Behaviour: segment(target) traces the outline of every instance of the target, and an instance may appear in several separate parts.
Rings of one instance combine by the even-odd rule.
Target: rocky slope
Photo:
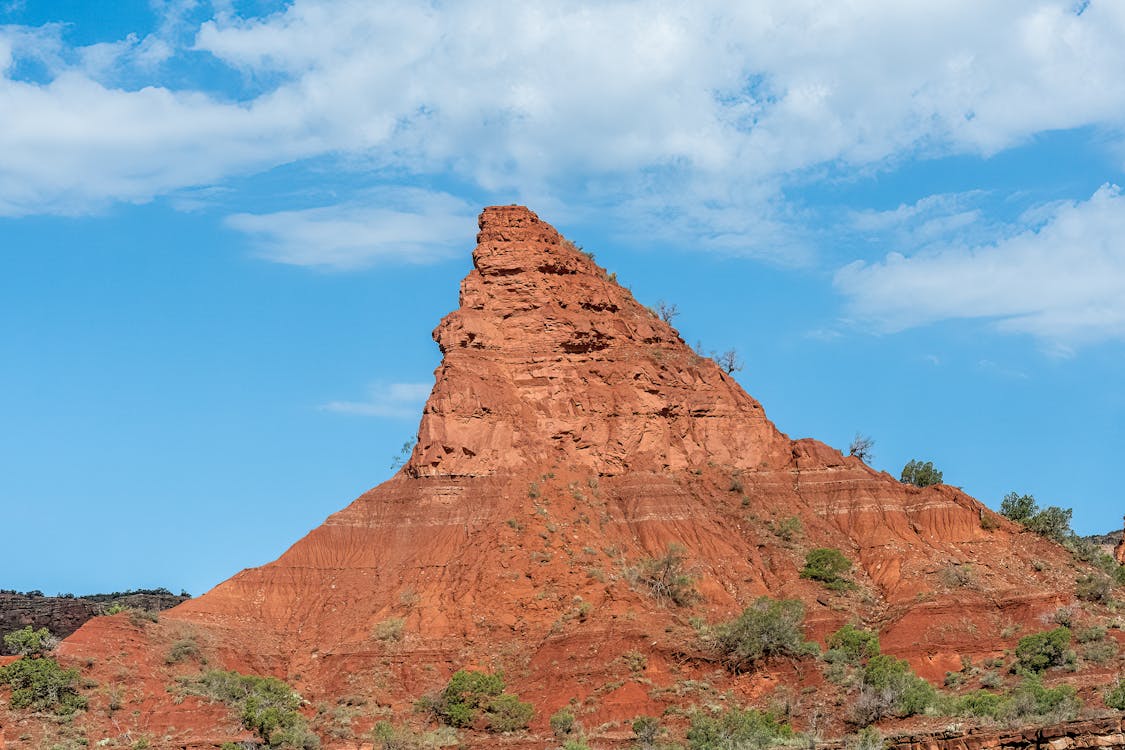
[[[284,677],[315,705],[350,707],[347,730],[324,739],[341,747],[380,716],[407,716],[414,701],[465,667],[503,669],[510,688],[537,706],[527,746],[548,745],[547,716],[569,704],[604,743],[626,738],[631,718],[708,701],[765,702],[788,689],[808,706],[818,704],[824,681],[817,669],[787,661],[747,675],[726,672],[699,642],[694,625],[731,617],[760,595],[805,602],[807,634],[818,641],[849,620],[879,631],[884,650],[906,658],[921,675],[937,681],[970,660],[998,657],[1074,597],[1076,562],[1061,548],[997,516],[954,486],[909,487],[813,439],[790,440],[768,420],[762,407],[712,361],[694,354],[675,331],[530,210],[515,206],[484,209],[472,271],[461,285],[461,305],[433,331],[443,356],[410,459],[398,474],[326,520],[271,564],[247,571],[166,613],[158,624],[132,631],[120,618],[93,619],[64,643],[59,653],[101,683],[130,681],[129,708],[144,717],[144,731],[174,747],[207,746],[233,736],[212,707],[190,698],[176,705],[166,688],[194,664],[168,666],[162,656],[176,639],[193,638],[210,664]],[[675,544],[683,548],[700,596],[685,608],[658,599],[635,583],[635,568]],[[837,592],[799,576],[807,550],[836,547],[855,562],[854,587]],[[130,725],[129,714],[94,700],[89,713],[90,736]],[[838,729],[842,707],[829,703],[818,708]],[[1103,684],[1105,674],[1076,682]]]

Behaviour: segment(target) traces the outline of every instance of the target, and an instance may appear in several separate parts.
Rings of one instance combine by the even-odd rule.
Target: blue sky
[[[1113,0],[910,3],[789,0],[681,5],[657,2],[580,3],[131,0],[0,0],[0,502],[3,508],[0,587],[80,592],[160,585],[199,593],[244,567],[265,563],[356,495],[387,478],[397,448],[413,436],[439,354],[429,332],[456,305],[481,205],[525,202],[619,275],[643,303],[675,302],[684,339],[710,350],[737,349],[747,366],[737,377],[783,431],[845,448],[857,431],[875,438],[873,466],[897,474],[909,458],[933,459],[946,478],[994,507],[1010,489],[1073,509],[1081,533],[1118,528],[1124,507],[1117,472],[1125,447],[1125,58],[1125,4]]]

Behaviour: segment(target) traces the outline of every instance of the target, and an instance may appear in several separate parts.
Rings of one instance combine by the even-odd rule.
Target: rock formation
[[[634,717],[696,702],[686,683],[758,702],[784,682],[815,688],[823,680],[784,662],[747,676],[719,671],[689,622],[728,619],[761,594],[804,601],[808,637],[819,639],[850,620],[880,631],[884,650],[906,658],[930,680],[1013,647],[1018,633],[1042,629],[1042,618],[1073,599],[1075,563],[1063,549],[997,516],[954,486],[910,487],[812,439],[791,440],[768,420],[762,407],[712,361],[693,352],[674,330],[529,209],[512,206],[484,209],[471,272],[461,285],[460,304],[433,332],[443,356],[410,459],[397,475],[355,500],[268,565],[248,570],[163,615],[160,624],[129,633],[120,618],[93,619],[60,647],[63,659],[93,661],[92,678],[104,682],[134,664],[133,698],[150,730],[184,746],[229,738],[198,700],[174,705],[166,689],[175,676],[161,659],[171,641],[191,633],[214,664],[286,678],[313,703],[355,699],[399,716],[462,667],[503,669],[511,689],[536,705],[537,747],[547,743],[546,717],[570,703],[586,727],[621,726]],[[659,556],[673,543],[683,547],[700,595],[684,609],[654,598],[631,575],[642,560]],[[834,592],[799,576],[806,553],[816,547],[838,548],[855,563],[853,588]]]
[[[123,592],[117,595],[69,596],[44,596],[14,592],[0,592],[0,636],[25,627],[45,628],[58,637],[67,637],[88,620],[103,613],[113,605],[152,611],[166,610],[184,601],[190,597],[164,592],[153,591],[149,592]]]
[[[1117,544],[1114,550],[1114,557],[1119,565],[1125,565],[1125,531],[1123,531],[1121,540]]]

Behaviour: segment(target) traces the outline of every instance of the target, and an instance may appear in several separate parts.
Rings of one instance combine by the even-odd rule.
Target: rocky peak
[[[767,421],[761,407],[711,360],[695,354],[674,329],[635,299],[588,256],[524,206],[487,207],[480,217],[473,269],[461,285],[460,308],[446,317],[433,333],[444,357],[420,427],[418,444],[405,470],[412,476],[478,476],[529,464],[582,466],[608,476],[639,467],[664,471],[715,461],[749,469],[778,465],[791,457],[790,442]]]

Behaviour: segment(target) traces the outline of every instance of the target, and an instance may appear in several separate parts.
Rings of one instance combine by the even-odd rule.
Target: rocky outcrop
[[[119,618],[93,619],[60,646],[62,659],[93,664],[91,679],[110,684],[132,663],[157,672],[137,677],[137,705],[154,733],[171,728],[201,744],[229,739],[178,713],[166,690],[177,674],[160,665],[171,638],[193,638],[211,664],[287,678],[312,702],[362,701],[392,715],[407,715],[418,697],[443,685],[453,671],[466,667],[503,669],[512,690],[537,706],[530,747],[548,742],[547,716],[570,704],[586,727],[619,726],[641,714],[656,716],[697,702],[700,687],[741,702],[759,702],[785,684],[808,690],[812,701],[824,687],[820,674],[779,662],[749,676],[719,670],[691,624],[730,618],[757,597],[798,598],[805,604],[807,634],[819,640],[849,620],[879,631],[885,650],[908,659],[919,673],[932,679],[1013,648],[1019,633],[1042,628],[1043,618],[1073,600],[1075,563],[1062,548],[1001,518],[953,486],[914,488],[814,440],[786,437],[730,375],[686,345],[677,332],[526,207],[508,206],[484,209],[471,271],[461,286],[460,305],[433,332],[443,356],[410,459],[396,476],[353,501],[267,566],[243,571],[206,594],[170,610],[122,656]],[[652,596],[635,576],[642,561],[660,556],[673,544],[681,546],[699,595],[684,609]],[[854,562],[854,587],[833,591],[800,575],[807,551],[821,546],[839,549]]]
[[[995,727],[970,728],[966,730],[958,728],[935,733],[890,737],[885,745],[888,750],[1075,750],[1091,748],[1118,750],[1125,747],[1125,722],[1119,714],[1095,719],[1074,721],[1040,727],[1000,729]]]
[[[1121,532],[1123,533],[1114,550],[1114,555],[1115,559],[1119,565],[1125,565],[1125,532]]]
[[[68,596],[55,597],[15,592],[0,592],[0,636],[28,626],[38,629],[45,628],[57,637],[63,638],[70,635],[88,620],[101,614],[113,605],[151,611],[162,611],[178,605],[191,597],[184,595],[175,595],[170,592],[151,591],[147,592],[124,592],[114,595],[96,595],[80,597]]]

